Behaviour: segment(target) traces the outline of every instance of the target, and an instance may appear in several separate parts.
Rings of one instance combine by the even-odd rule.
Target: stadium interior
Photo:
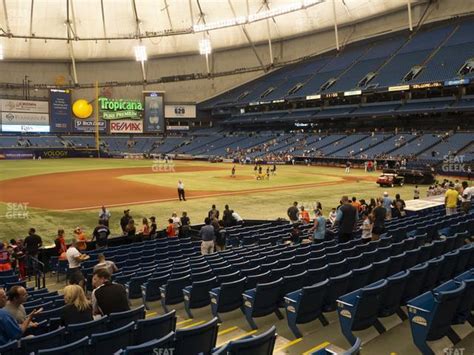
[[[474,155],[474,2],[466,0],[62,0],[3,1],[0,6],[0,172],[0,305],[0,354],[409,354],[472,354],[474,350],[474,214],[472,174]],[[131,208],[133,215],[152,215],[161,220],[153,233],[128,233],[127,221],[120,231],[111,227],[105,241],[79,239],[62,250],[56,240],[43,240],[42,248],[21,249],[17,241],[30,227],[52,236],[60,227],[88,226],[91,237],[101,205],[111,209],[114,218]],[[127,310],[104,312],[100,306],[97,265],[104,257],[117,267],[107,277],[127,296]],[[72,305],[65,292],[67,284],[80,284],[93,320],[65,324],[65,310]],[[19,287],[28,291],[22,304],[24,322],[7,323],[8,310]],[[227,202],[241,212],[228,221],[202,209],[215,203],[224,215]],[[173,211],[188,211],[193,224],[173,220],[163,225]],[[345,231],[346,204],[357,212],[349,232]],[[323,217],[324,234],[319,240],[320,215],[329,216],[333,205],[335,222]],[[212,226],[216,234],[209,252],[206,228]],[[375,200],[369,212],[361,206],[362,198]],[[287,208],[296,200],[296,220]],[[374,211],[379,207],[385,211],[381,223]],[[371,225],[367,241],[365,228],[373,219],[379,223]],[[109,223],[99,212],[99,227]],[[116,292],[105,303],[115,304]],[[324,208],[311,205],[322,200]],[[88,190],[87,183],[101,185]],[[454,205],[449,201],[456,190]]]

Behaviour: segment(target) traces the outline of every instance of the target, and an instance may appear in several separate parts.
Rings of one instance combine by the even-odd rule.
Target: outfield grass
[[[119,178],[133,181],[175,188],[178,179],[183,179],[188,190],[217,191],[222,193],[246,190],[245,194],[237,194],[191,199],[185,202],[173,201],[149,204],[131,205],[131,213],[139,226],[141,217],[157,216],[159,227],[164,227],[172,212],[187,211],[193,224],[202,222],[212,204],[216,204],[221,211],[227,203],[245,219],[275,219],[279,217],[286,217],[286,210],[294,200],[310,208],[318,201],[322,203],[326,215],[332,207],[336,207],[342,194],[366,199],[381,196],[384,190],[375,184],[377,173],[366,173],[360,170],[353,170],[349,176],[362,178],[353,182],[347,182],[342,179],[345,175],[343,169],[337,168],[297,166],[278,166],[277,175],[268,181],[256,181],[253,177],[253,166],[237,166],[237,179],[229,179],[231,164],[214,164],[194,162],[176,162],[177,166],[192,165],[215,166],[224,170],[172,173],[153,175],[127,175]],[[98,218],[98,210],[65,212],[42,210],[28,207],[28,219],[9,219],[7,205],[5,201],[0,203],[0,239],[24,237],[29,227],[35,227],[44,240],[51,242],[58,228],[65,228],[67,237],[72,236],[72,230],[77,226],[84,227],[89,236]],[[60,160],[25,161],[0,161],[1,180],[48,173],[87,170],[130,167],[151,167],[152,161],[129,160],[64,159]],[[119,220],[122,215],[123,207],[109,208],[112,213],[111,227],[113,234],[120,234]],[[404,199],[412,199],[413,185],[389,189],[391,196],[400,193]],[[329,186],[282,188],[282,186],[324,183],[334,183]],[[281,188],[276,191],[248,191],[262,188]],[[366,181],[365,177],[371,177],[374,181]],[[14,202],[29,202],[27,201],[10,201]],[[0,189],[0,201],[2,196]]]

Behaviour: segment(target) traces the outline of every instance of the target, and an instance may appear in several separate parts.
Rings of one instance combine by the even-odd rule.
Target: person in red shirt
[[[11,270],[10,254],[5,246],[3,242],[0,242],[0,271],[6,271]]]
[[[67,248],[65,240],[65,233],[63,229],[59,229],[57,238],[55,240],[55,246],[56,250],[59,260],[66,260],[66,254]]]
[[[176,232],[175,225],[173,221],[174,220],[170,218],[168,221],[169,224],[168,225],[166,231],[166,233],[169,238],[173,238],[176,237]]]
[[[300,216],[299,217],[301,221],[305,224],[311,223],[310,222],[310,216],[308,211],[306,210],[305,210],[304,206],[301,206]]]

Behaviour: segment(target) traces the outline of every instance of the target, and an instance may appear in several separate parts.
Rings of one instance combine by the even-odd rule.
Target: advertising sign
[[[0,111],[7,112],[14,112],[37,113],[49,113],[49,106],[47,101],[40,101],[20,100],[16,100],[2,99],[0,102]]]
[[[19,124],[8,125],[2,124],[1,127],[2,132],[19,132],[23,133],[36,132],[50,132],[50,126],[48,125],[33,125],[23,124],[17,125]]]
[[[75,119],[73,120],[74,130],[78,132],[82,132],[93,133],[95,132],[96,123],[95,119],[91,118],[92,119]],[[98,123],[99,128],[99,132],[104,133],[106,132],[106,122],[102,120],[99,120]]]
[[[70,90],[60,90],[53,89],[50,90],[51,126],[51,132],[69,132],[71,127],[71,94]]]
[[[101,114],[101,118],[105,120],[114,120],[133,119],[140,120],[142,115],[143,107],[142,103],[140,101],[132,100],[115,99],[111,99],[104,97],[99,97],[99,109]]]
[[[6,112],[1,112],[1,123],[4,125],[20,125],[24,124],[29,125],[42,125],[49,126],[49,118],[48,114],[36,113],[28,113]]]
[[[145,108],[144,119],[146,132],[160,132],[164,131],[165,127],[164,120],[164,94],[161,92],[143,92],[144,96]]]
[[[195,105],[185,104],[174,104],[170,105],[165,105],[165,117],[168,118],[196,118],[196,107]]]
[[[110,133],[124,133],[128,134],[135,133],[143,133],[143,121],[129,120],[121,120],[119,121],[111,121],[109,125],[110,125]]]

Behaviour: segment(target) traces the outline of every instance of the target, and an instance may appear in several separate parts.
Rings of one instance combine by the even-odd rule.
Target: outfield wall
[[[63,148],[17,148],[13,149],[0,149],[0,160],[15,160],[50,159],[73,158],[94,158],[98,157],[98,152],[95,150],[79,150]]]

